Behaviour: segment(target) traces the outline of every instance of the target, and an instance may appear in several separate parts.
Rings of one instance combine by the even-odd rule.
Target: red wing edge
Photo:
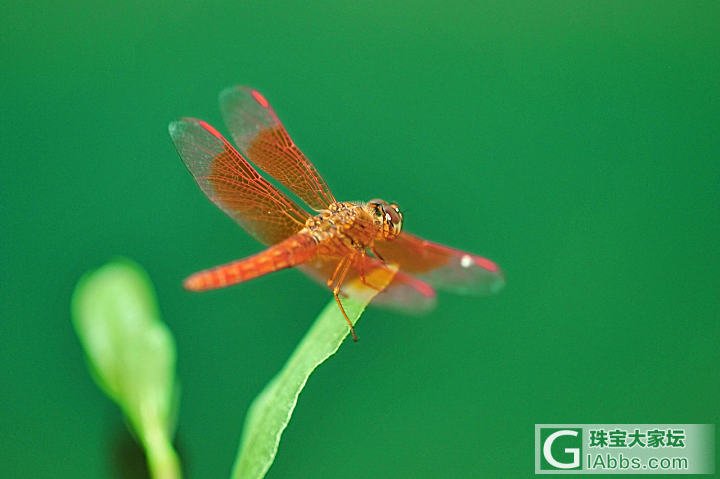
[[[396,240],[376,242],[375,247],[378,252],[386,262],[398,264],[400,270],[413,275],[437,288],[461,294],[484,295],[496,293],[502,289],[505,283],[505,278],[498,265],[488,259],[426,240],[406,232],[402,232]]]

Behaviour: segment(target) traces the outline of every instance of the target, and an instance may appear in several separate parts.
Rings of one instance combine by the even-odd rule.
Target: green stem
[[[144,444],[147,456],[148,465],[152,479],[181,479],[182,477],[179,459],[171,443],[168,435],[156,421],[151,420],[145,423]]]

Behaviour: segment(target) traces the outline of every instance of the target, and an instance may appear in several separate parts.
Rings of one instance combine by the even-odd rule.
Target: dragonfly
[[[365,287],[380,291],[372,303],[409,312],[429,311],[435,304],[437,289],[463,294],[483,295],[498,292],[506,281],[498,265],[489,259],[423,239],[404,230],[404,216],[397,204],[379,199],[363,202],[337,201],[324,179],[291,138],[266,98],[256,90],[241,85],[224,89],[219,96],[221,112],[237,149],[213,127],[204,121],[186,117],[170,123],[169,132],[178,154],[206,196],[252,236],[268,247],[257,254],[192,274],[184,282],[184,288],[193,291],[204,291],[237,284],[283,269],[296,267],[330,288],[355,340],[357,336],[343,306],[342,298],[355,295]],[[388,284],[382,289],[370,281],[371,273],[391,266],[395,272]],[[262,176],[251,163],[285,187],[313,210],[311,214]]]

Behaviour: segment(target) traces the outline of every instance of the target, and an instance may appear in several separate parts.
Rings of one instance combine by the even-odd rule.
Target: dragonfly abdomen
[[[184,283],[185,288],[194,291],[201,291],[219,288],[250,280],[272,272],[302,264],[315,257],[318,247],[316,239],[305,232],[301,232],[290,237],[277,244],[272,246],[261,252],[250,257],[196,273],[187,278]]]

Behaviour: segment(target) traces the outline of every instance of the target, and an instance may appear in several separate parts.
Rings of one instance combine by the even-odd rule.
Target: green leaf
[[[232,479],[259,479],[264,477],[275,458],[281,436],[291,417],[299,395],[312,372],[323,362],[337,351],[349,332],[349,327],[333,298],[320,314],[279,373],[271,380],[251,405],[247,416],[239,449],[232,475]],[[358,284],[349,284],[347,290],[354,289],[352,296],[342,300],[349,318],[354,325],[367,305],[377,293],[375,289],[365,288]],[[380,289],[384,288],[393,278],[396,268],[374,270],[366,280]]]
[[[151,472],[154,478],[172,479],[180,477],[179,461],[171,443],[174,430],[174,416],[177,394],[175,371],[175,343],[169,330],[161,320],[151,282],[140,266],[127,260],[116,260],[84,276],[77,285],[72,298],[72,318],[75,329],[85,351],[91,374],[100,388],[119,405],[146,451]]]

